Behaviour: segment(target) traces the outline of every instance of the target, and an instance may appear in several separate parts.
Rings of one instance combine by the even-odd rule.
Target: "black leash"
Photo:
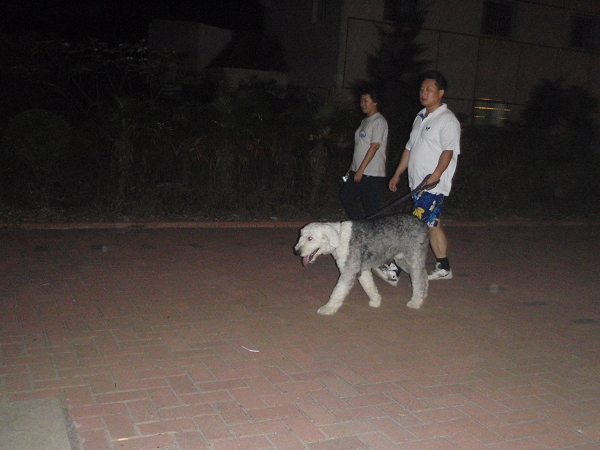
[[[427,175],[421,183],[417,187],[407,194],[401,198],[394,201],[392,203],[373,214],[365,218],[365,220],[370,220],[378,216],[394,207],[408,199],[412,197],[412,195],[420,191],[430,189],[436,186],[439,182],[439,180],[433,183],[427,184],[426,183],[430,175]]]

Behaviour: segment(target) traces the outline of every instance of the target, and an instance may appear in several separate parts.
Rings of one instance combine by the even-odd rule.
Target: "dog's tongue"
[[[305,266],[310,262],[311,258],[311,256],[309,255],[302,257],[302,265]]]

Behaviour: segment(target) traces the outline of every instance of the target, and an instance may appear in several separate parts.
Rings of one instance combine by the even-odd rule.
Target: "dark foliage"
[[[600,202],[600,146],[596,118],[599,102],[580,86],[563,86],[561,81],[543,80],[532,89],[529,105],[523,111],[520,123],[509,124],[504,128],[470,128],[463,130],[461,156],[452,195],[449,199],[452,204],[476,218],[496,217],[510,214],[527,218],[573,218],[583,220],[598,217],[598,212],[592,208],[582,208],[583,204],[592,205]]]
[[[1,200],[5,210],[49,208],[57,210],[85,211],[102,216],[168,217],[181,216],[208,218],[232,215],[245,218],[279,216],[302,213],[309,197],[315,199],[311,207],[314,214],[326,205],[315,192],[336,186],[324,179],[326,173],[340,173],[344,170],[337,166],[346,147],[341,137],[350,136],[347,108],[334,94],[279,87],[272,83],[253,82],[235,87],[208,85],[195,78],[175,55],[159,52],[140,44],[111,47],[95,42],[74,45],[61,42],[33,42],[28,49],[29,58],[23,58],[4,72],[4,77],[14,85],[25,85],[24,98],[5,103],[0,159],[3,170]],[[315,176],[310,154],[317,142],[326,155],[320,164],[319,177]]]
[[[0,67],[0,79],[5,87],[0,104],[0,210],[3,220],[13,220],[242,219],[345,219],[338,200],[338,180],[348,166],[352,152],[351,140],[359,115],[355,104],[348,106],[335,94],[253,81],[236,87],[210,85],[197,78],[174,54],[155,51],[142,43],[112,47],[96,42],[77,44],[6,39],[1,48],[7,64]],[[595,118],[598,102],[581,88],[543,81],[535,90],[521,122],[501,129],[465,128],[454,190],[446,210],[449,216],[487,219],[513,215],[536,218],[553,216],[587,218],[597,214],[595,210],[581,212],[580,193],[585,193],[585,203],[593,205],[600,201],[600,152]],[[409,41],[415,30],[404,28],[386,36],[393,41],[404,35],[404,50],[397,53],[382,50],[370,66],[394,103],[407,105],[395,112],[385,111],[389,121],[409,128],[417,106],[416,80],[421,65],[400,61],[419,52]],[[395,86],[393,73],[404,74]],[[396,64],[396,71],[388,71],[388,66]]]

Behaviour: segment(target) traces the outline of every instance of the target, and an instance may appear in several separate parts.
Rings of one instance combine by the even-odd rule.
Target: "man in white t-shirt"
[[[460,124],[453,112],[441,101],[447,88],[447,83],[443,75],[438,71],[429,71],[421,76],[420,101],[424,107],[415,118],[410,136],[398,166],[389,183],[389,189],[395,192],[402,173],[408,169],[409,187],[414,190],[429,174],[427,185],[440,181],[435,187],[413,194],[413,214],[429,226],[431,248],[437,260],[435,268],[428,276],[429,280],[451,279],[453,276],[447,254],[448,242],[440,221],[442,204],[445,196],[449,196],[460,150],[460,141],[461,129]],[[376,274],[392,285],[397,285],[399,270],[393,262],[373,270]]]
[[[386,184],[386,152],[388,136],[388,125],[386,120],[378,110],[378,98],[373,88],[365,88],[361,94],[360,101],[361,110],[366,116],[362,121],[355,133],[355,143],[352,163],[347,174],[348,177],[342,188],[340,196],[343,205],[348,215],[351,220],[360,220],[375,213],[380,209]]]

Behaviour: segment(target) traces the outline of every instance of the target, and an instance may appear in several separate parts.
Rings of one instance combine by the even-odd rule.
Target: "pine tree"
[[[397,20],[390,26],[383,25],[379,27],[380,46],[374,55],[369,55],[367,62],[368,83],[377,89],[381,103],[380,110],[387,120],[389,125],[388,158],[390,171],[394,169],[401,154],[409,134],[414,118],[421,107],[418,96],[418,79],[421,73],[427,68],[429,61],[418,59],[424,50],[423,45],[415,42],[426,19],[427,10],[419,10],[413,12],[400,14]]]

